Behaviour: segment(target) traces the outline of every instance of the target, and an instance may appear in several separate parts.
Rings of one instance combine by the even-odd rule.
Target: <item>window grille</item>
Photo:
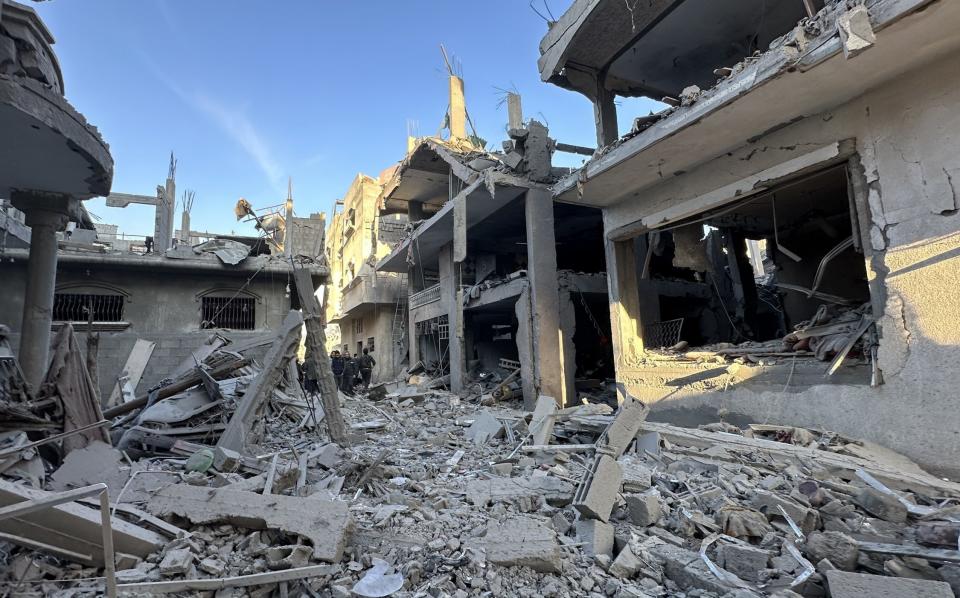
[[[124,297],[119,295],[58,293],[54,297],[53,319],[57,321],[86,322],[89,318],[88,309],[93,308],[93,320],[97,322],[123,322]]]
[[[202,297],[202,317],[201,328],[215,328],[239,330],[255,330],[255,299],[248,297]]]

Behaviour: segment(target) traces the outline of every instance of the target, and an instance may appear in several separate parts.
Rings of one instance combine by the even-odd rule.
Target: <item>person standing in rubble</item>
[[[369,354],[368,348],[364,348],[358,362],[362,387],[365,391],[369,386],[371,380],[372,370],[376,363],[375,359]]]
[[[341,377],[341,391],[348,395],[352,395],[355,384],[355,380],[354,379],[357,374],[357,361],[348,355],[344,359],[344,364]]]
[[[335,378],[337,389],[342,388],[343,382],[344,360],[339,351],[334,349],[331,354],[331,368]]]

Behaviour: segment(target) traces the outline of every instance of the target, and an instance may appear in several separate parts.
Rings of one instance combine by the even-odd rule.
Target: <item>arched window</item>
[[[54,297],[53,318],[54,322],[72,322],[77,323],[90,321],[92,313],[92,321],[99,323],[122,323],[125,305],[129,296],[125,291],[111,285],[97,284],[68,284],[57,286]]]
[[[203,329],[256,330],[256,305],[261,302],[261,298],[254,294],[244,290],[236,289],[219,288],[206,291],[197,296],[201,304],[200,327]]]

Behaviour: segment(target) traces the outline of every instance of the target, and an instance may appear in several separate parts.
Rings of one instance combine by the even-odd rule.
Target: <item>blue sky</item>
[[[67,99],[101,130],[115,159],[114,191],[152,195],[165,178],[170,150],[176,152],[178,195],[186,188],[196,191],[191,228],[222,233],[252,231],[234,220],[232,208],[238,197],[246,197],[256,209],[282,202],[288,176],[292,176],[297,214],[329,210],[359,171],[374,176],[403,157],[408,122],[415,123],[421,135],[435,134],[447,107],[447,85],[440,44],[462,64],[468,109],[480,135],[497,148],[505,135],[506,110],[499,89],[514,89],[522,93],[525,115],[548,123],[552,136],[567,143],[595,146],[591,103],[578,94],[540,82],[536,63],[546,24],[523,0],[444,1],[438,0],[297,1],[59,0],[33,4],[56,38],[55,50],[63,69]],[[106,208],[101,198],[86,203],[91,212],[129,234],[152,234],[152,207]],[[633,100],[621,104],[620,130],[628,129],[633,117],[657,108],[651,101]],[[560,16],[571,0],[547,0],[555,16]],[[554,163],[578,166],[579,156],[558,156]]]

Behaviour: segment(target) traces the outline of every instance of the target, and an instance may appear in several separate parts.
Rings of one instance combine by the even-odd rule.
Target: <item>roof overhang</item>
[[[542,79],[593,96],[594,89],[593,75],[597,75],[605,88],[623,96],[643,95],[658,99],[666,95],[677,96],[682,89],[691,85],[709,87],[715,82],[714,69],[736,63],[758,49],[763,50],[774,40],[794,27],[806,14],[801,1],[740,0],[721,2],[714,0],[649,0],[641,3],[618,0],[577,0],[541,41],[539,65]],[[819,8],[821,0],[814,0]]]
[[[805,54],[785,44],[762,55],[712,89],[692,105],[678,109],[636,135],[610,148],[552,187],[556,200],[602,208],[641,197],[645,189],[744,145],[749,140],[844,103],[916,67],[956,51],[960,43],[954,24],[960,21],[960,2],[937,0],[868,0],[870,19],[878,38],[874,46],[851,60],[844,59],[841,42],[835,30],[808,41]]]

